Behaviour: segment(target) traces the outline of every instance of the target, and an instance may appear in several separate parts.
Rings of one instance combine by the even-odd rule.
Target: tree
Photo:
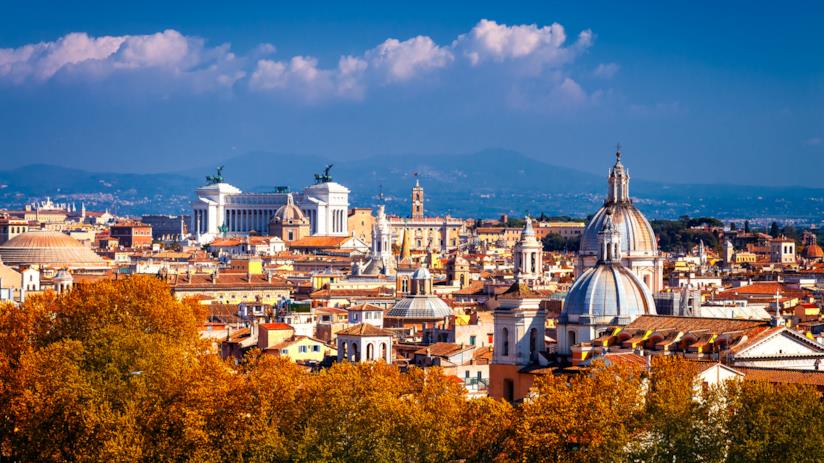
[[[644,436],[633,443],[632,460],[636,461],[670,463],[674,461],[681,462],[721,462],[724,458],[726,442],[724,438],[724,422],[719,411],[722,407],[722,391],[717,389],[699,389],[696,377],[696,371],[687,360],[671,357],[658,357],[654,359],[648,391],[645,402],[645,417],[643,422],[647,430]]]
[[[548,233],[542,240],[543,248],[546,251],[565,252],[578,251],[580,244],[580,237],[566,238],[554,233]]]
[[[538,380],[533,397],[524,403],[514,429],[513,446],[510,450],[511,458],[518,461],[541,462],[593,462],[621,460],[638,427],[642,400],[640,375],[637,370],[621,366],[605,367],[602,363],[596,362],[593,369],[586,373],[570,376],[547,375]]]
[[[736,222],[730,222],[729,227],[730,231],[737,231],[738,227]]]
[[[769,234],[769,235],[773,237],[773,238],[778,237],[780,233],[778,223],[774,221],[770,223]]]
[[[824,460],[824,405],[818,392],[811,387],[793,384],[776,384],[760,381],[743,381],[729,386],[726,399],[728,404],[729,423],[727,427],[729,446],[727,461],[732,462],[742,461],[757,462],[792,461],[797,462],[819,462]]]
[[[750,233],[750,225],[749,220],[745,220],[744,223],[744,229],[745,233]]]

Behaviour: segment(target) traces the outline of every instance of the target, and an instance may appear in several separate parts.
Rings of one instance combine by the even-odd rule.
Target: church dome
[[[277,210],[273,216],[271,222],[283,224],[303,224],[306,220],[304,213],[294,203],[293,197],[290,192],[287,197],[287,203],[279,208]]]
[[[605,205],[595,214],[582,233],[579,251],[581,255],[596,255],[598,248],[598,232],[602,229],[605,218],[608,212],[612,214],[616,227],[620,228],[622,239],[621,245],[624,255],[632,257],[648,255],[653,256],[657,254],[657,242],[652,227],[643,214],[631,203],[615,203]]]
[[[389,317],[418,320],[420,319],[429,320],[443,319],[453,315],[452,309],[441,299],[434,295],[409,295],[398,301],[385,316]]]
[[[69,267],[105,267],[106,263],[102,258],[74,238],[59,232],[45,231],[31,231],[17,236],[0,245],[0,257],[6,264],[14,266],[19,265],[37,265]]]
[[[656,314],[653,298],[646,286],[636,275],[619,263],[602,263],[597,266],[588,270],[577,280],[567,295],[565,300],[563,313],[568,316],[588,317],[600,323],[614,323],[610,319],[616,319],[630,321],[641,315]]]
[[[619,150],[616,154],[616,162],[610,172],[608,195],[603,206],[593,217],[585,228],[580,240],[579,255],[597,255],[599,246],[598,235],[603,228],[607,216],[612,215],[611,219],[621,235],[621,249],[624,256],[628,257],[653,256],[657,255],[657,242],[652,227],[645,217],[633,204],[629,196],[629,174],[621,162],[621,153]]]
[[[804,258],[811,259],[820,258],[824,257],[824,250],[816,243],[812,243],[805,247],[802,254]]]

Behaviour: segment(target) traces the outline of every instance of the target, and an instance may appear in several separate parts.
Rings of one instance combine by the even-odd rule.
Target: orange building
[[[152,226],[139,222],[120,222],[110,227],[110,236],[118,240],[121,246],[128,248],[144,248],[151,247],[152,243]]]

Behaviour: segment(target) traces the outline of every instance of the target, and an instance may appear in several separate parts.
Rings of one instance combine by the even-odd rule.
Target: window
[[[286,355],[288,354],[288,349],[282,349],[281,352],[281,354]]]
[[[299,351],[300,353],[304,353],[308,352],[308,346],[299,346]]]
[[[320,346],[318,345],[313,345],[312,347],[312,351],[315,352],[320,352]]]
[[[509,355],[509,346],[508,329],[503,327],[502,332],[502,355],[507,356]]]
[[[471,335],[469,340],[469,344],[473,346],[476,345],[476,337],[475,335]]]

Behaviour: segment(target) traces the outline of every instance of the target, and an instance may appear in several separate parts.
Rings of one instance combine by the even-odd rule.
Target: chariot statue
[[[323,174],[314,174],[314,179],[315,177],[316,184],[331,182],[332,178],[330,174],[330,171],[334,164],[330,164],[325,167]]]
[[[212,176],[206,176],[206,180],[208,185],[212,185],[222,183],[224,182],[224,177],[222,176],[222,172],[225,166],[221,165],[217,170],[216,175]]]

